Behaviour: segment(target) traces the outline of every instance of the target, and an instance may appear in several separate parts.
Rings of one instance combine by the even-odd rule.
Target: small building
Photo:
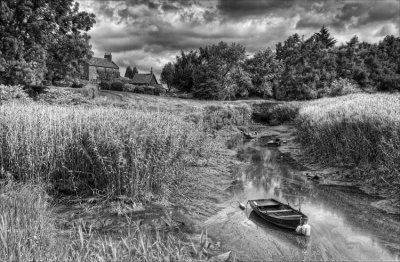
[[[120,76],[119,67],[112,61],[112,57],[111,53],[105,53],[104,58],[92,57],[88,62],[84,70],[84,74],[83,78],[90,81],[95,82],[99,82],[102,80],[110,80],[121,77]]]
[[[134,85],[153,86],[155,87],[160,85],[157,80],[152,70],[152,68],[149,74],[138,74],[140,73],[135,74],[133,78],[130,82],[130,83]]]

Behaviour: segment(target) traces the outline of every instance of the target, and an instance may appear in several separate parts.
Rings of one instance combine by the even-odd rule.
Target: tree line
[[[186,52],[182,51],[176,58],[176,61],[167,63],[162,70],[161,79],[170,89],[174,88],[179,91],[193,93],[194,98],[228,100],[249,97],[273,98],[281,100],[305,100],[370,88],[381,91],[400,91],[400,37],[388,36],[378,43],[374,44],[359,41],[358,37],[354,36],[350,41],[337,46],[336,41],[324,25],[320,31],[305,39],[297,34],[291,36],[283,42],[279,42],[273,51],[270,47],[257,52],[251,57],[247,57],[245,47],[236,43],[229,44],[222,42]]]

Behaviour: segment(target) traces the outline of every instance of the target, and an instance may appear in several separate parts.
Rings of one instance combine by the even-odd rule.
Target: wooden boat
[[[271,140],[267,142],[267,146],[272,147],[277,147],[281,145],[281,140],[278,138],[274,139],[276,140]]]
[[[257,132],[242,132],[245,138],[249,139],[253,139],[257,137]]]
[[[256,200],[249,200],[250,205],[255,212],[262,218],[267,221],[276,225],[282,227],[289,229],[296,229],[300,224],[302,220],[308,217],[300,211],[293,208],[288,204],[284,204],[274,199],[258,199]]]

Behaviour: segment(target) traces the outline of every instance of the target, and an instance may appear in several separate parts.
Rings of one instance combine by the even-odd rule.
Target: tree
[[[320,42],[327,48],[333,47],[337,41],[332,37],[331,37],[329,32],[327,28],[323,25],[319,32],[318,32],[314,34],[314,39],[319,42]]]
[[[253,88],[249,91],[251,95],[262,97],[267,98],[265,97],[273,96],[273,89],[276,85],[282,70],[282,62],[276,59],[273,51],[269,48],[261,51],[256,52],[254,56],[246,60],[244,64],[244,68],[250,75],[253,86]]]
[[[191,92],[193,87],[193,73],[195,69],[199,64],[199,58],[197,52],[193,50],[187,53],[181,51],[181,56],[177,56],[176,61],[174,65],[175,70],[174,71],[174,75],[172,85],[182,92]]]
[[[138,74],[138,70],[136,66],[133,68],[133,76],[137,74]],[[132,78],[133,78],[133,77],[132,76]]]
[[[7,84],[39,84],[45,76],[57,76],[60,72],[69,77],[76,77],[82,69],[83,64],[92,54],[90,49],[88,32],[95,22],[95,15],[84,12],[79,12],[79,4],[69,0],[56,0],[52,1],[42,0],[22,0],[18,1],[0,1],[0,82]]]
[[[131,66],[129,65],[127,68],[124,76],[128,78],[133,79],[134,75],[134,72]]]
[[[247,82],[245,76],[245,75],[241,73],[243,77],[235,77],[235,73],[241,72],[239,69],[244,61],[245,57],[245,49],[242,45],[234,43],[229,45],[222,41],[216,45],[207,46],[199,49],[199,65],[200,70],[195,70],[195,75],[199,75],[193,83],[193,87],[196,96],[200,98],[201,95],[215,99],[231,99],[237,97],[239,92],[247,95],[248,90],[244,93],[240,91],[250,82],[251,85],[250,77]]]
[[[300,40],[299,36],[296,34],[287,39],[283,44],[279,43],[277,46],[277,59],[282,62],[283,66],[282,73],[279,79],[278,88],[275,89],[275,98],[280,99],[311,99],[319,97],[325,89],[336,78],[336,53],[332,50],[328,49],[323,41],[318,40],[318,36],[314,35],[305,41]]]
[[[168,91],[171,91],[173,79],[174,79],[174,70],[175,72],[174,65],[170,62],[163,67],[161,74],[161,82],[165,84],[167,84]]]

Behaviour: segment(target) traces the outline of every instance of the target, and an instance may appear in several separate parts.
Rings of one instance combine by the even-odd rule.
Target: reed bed
[[[393,186],[400,182],[400,95],[386,94],[355,94],[342,97],[321,99],[304,105],[300,110],[297,120],[298,136],[308,155],[324,163],[357,166],[367,165],[372,167],[386,183]]]
[[[169,193],[179,187],[186,176],[185,167],[203,155],[207,155],[207,146],[204,142],[206,135],[202,130],[202,123],[195,124],[183,120],[180,116],[158,112],[148,112],[110,107],[61,106],[30,103],[9,102],[0,106],[0,171],[2,176],[8,175],[18,181],[38,180],[52,183],[56,190],[67,193],[83,193],[95,192],[129,196],[140,201],[152,197],[167,197]]]
[[[148,227],[140,226],[133,222],[128,225],[121,234],[115,235],[111,234],[107,235],[96,233],[82,223],[77,222],[71,230],[61,231],[56,228],[49,204],[49,199],[43,184],[19,183],[10,182],[0,188],[0,207],[2,211],[0,215],[0,261],[149,261],[205,261],[205,256],[199,254],[199,247],[181,235],[171,232],[164,232]]]

